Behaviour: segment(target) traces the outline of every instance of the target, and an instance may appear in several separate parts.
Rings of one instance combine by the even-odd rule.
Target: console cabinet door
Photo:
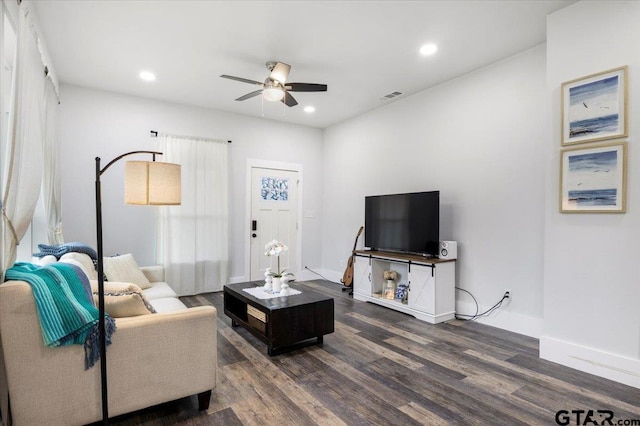
[[[369,259],[368,257],[355,256],[354,269],[354,276],[353,289],[355,293],[371,296],[372,287],[371,278],[371,267]]]
[[[407,305],[412,308],[432,315],[435,315],[435,278],[432,274],[432,268],[427,266],[411,265],[409,276],[409,288]]]

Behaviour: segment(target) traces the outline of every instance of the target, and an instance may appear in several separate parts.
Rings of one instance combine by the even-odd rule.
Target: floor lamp
[[[162,152],[150,151],[133,151],[118,156],[101,169],[100,164],[101,158],[96,156],[96,177],[95,184],[96,206],[97,256],[98,291],[100,364],[102,407],[102,424],[108,424],[108,399],[106,353],[105,311],[104,290],[102,221],[101,188],[100,177],[109,167],[124,157],[136,154],[152,154],[154,161],[129,161],[125,163],[125,203],[137,205],[179,205],[181,201],[181,173],[180,165],[171,163],[155,162],[156,155],[162,155]]]

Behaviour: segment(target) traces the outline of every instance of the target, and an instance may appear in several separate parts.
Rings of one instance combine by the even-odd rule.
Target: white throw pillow
[[[69,252],[60,257],[60,262],[65,262],[71,260],[75,261],[81,264],[83,270],[89,279],[97,279],[97,273],[91,257],[87,254],[74,252]]]
[[[49,265],[50,264],[55,263],[58,261],[56,257],[52,255],[48,255],[40,258],[36,257],[32,257],[32,263],[41,266]]]
[[[132,283],[137,285],[143,290],[152,286],[144,274],[140,269],[132,254],[126,254],[121,256],[109,257],[105,257],[103,265],[104,273],[108,281],[114,281]]]

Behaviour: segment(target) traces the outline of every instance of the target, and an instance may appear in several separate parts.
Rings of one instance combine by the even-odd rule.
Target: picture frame
[[[563,146],[627,137],[628,133],[628,121],[627,117],[628,103],[628,66],[623,66],[562,83],[561,88],[562,134],[561,141]]]
[[[583,147],[578,147],[562,150],[560,158],[560,213],[626,213],[626,207],[627,141]]]

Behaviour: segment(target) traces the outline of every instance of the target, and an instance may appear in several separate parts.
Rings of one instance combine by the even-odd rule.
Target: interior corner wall
[[[640,130],[640,50],[637,45],[640,38],[640,1],[583,1],[549,15],[547,23],[547,54],[549,106],[553,113],[552,136],[547,138],[552,154],[547,162],[545,233],[544,322],[540,353],[543,358],[640,388],[640,286],[639,282],[640,272],[640,210],[637,196],[640,185],[640,139],[637,134]],[[560,86],[564,82],[617,67],[628,64],[629,138],[627,161],[627,212],[623,214],[560,214],[558,204],[561,123],[560,118]],[[595,144],[580,144],[571,147],[587,147]]]
[[[488,308],[500,300],[507,288],[511,291],[512,299],[492,315],[479,321],[524,334],[539,336],[542,330],[544,203],[544,174],[550,128],[546,87],[545,45],[541,45],[517,55],[434,88],[394,102],[325,130],[323,183],[324,193],[322,256],[325,273],[334,279],[341,277],[358,228],[364,224],[364,197],[370,195],[439,190],[441,205],[440,239],[458,241],[458,253],[456,285],[471,292],[479,301],[481,310]],[[456,292],[456,311],[472,315],[476,308],[467,294]]]
[[[321,223],[320,219],[322,183],[321,179],[322,131],[318,129],[202,108],[193,107],[62,84],[61,89],[61,132],[62,212],[65,241],[84,241],[96,247],[94,193],[95,171],[95,156],[101,157],[103,166],[118,155],[134,150],[157,150],[155,139],[150,137],[150,130],[166,133],[217,139],[233,140],[229,150],[229,246],[231,280],[246,281],[244,260],[246,247],[250,241],[249,224],[245,223],[247,158],[300,164],[303,168],[303,211],[316,211],[315,217],[304,217],[302,224],[302,258],[305,265],[320,266]],[[156,229],[156,208],[125,205],[123,197],[124,173],[124,160],[115,164],[102,177],[104,254],[109,255],[132,252],[140,265],[155,265]]]

